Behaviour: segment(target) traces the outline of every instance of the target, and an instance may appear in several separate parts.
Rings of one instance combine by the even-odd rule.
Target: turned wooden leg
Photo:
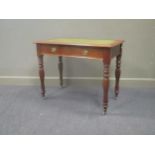
[[[38,55],[39,68],[39,72],[41,87],[41,94],[44,98],[45,94],[45,90],[44,77],[45,75],[44,70],[43,57],[41,54],[39,57]]]
[[[109,85],[110,81],[109,80],[109,74],[110,64],[106,63],[104,63],[104,70],[103,79],[104,77],[103,82],[103,93],[104,91],[103,96],[103,106],[104,114],[108,113],[107,112],[108,104],[108,99]]]
[[[62,56],[59,56],[59,60],[58,64],[59,74],[60,82],[60,86],[63,87],[63,67]]]
[[[121,72],[120,68],[121,64],[121,52],[116,58],[116,63],[115,76],[115,96],[117,97],[119,93],[119,81]]]

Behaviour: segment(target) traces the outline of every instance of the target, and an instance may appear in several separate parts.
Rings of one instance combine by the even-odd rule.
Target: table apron
[[[66,46],[50,45],[40,45],[38,49],[38,55],[53,55],[60,56],[77,57],[86,58],[103,59],[104,57],[104,53],[107,52],[108,48],[104,48],[88,47],[82,47]]]

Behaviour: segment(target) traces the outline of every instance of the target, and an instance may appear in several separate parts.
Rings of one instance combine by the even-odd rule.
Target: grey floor
[[[102,88],[96,87],[85,88],[69,87],[61,89],[57,87],[47,87],[47,96],[44,100],[40,97],[39,90],[39,86],[0,86],[0,134],[59,134],[84,134],[82,135],[89,134],[134,134],[155,134],[155,88],[148,88],[144,89],[140,88],[122,88],[120,95],[116,101],[113,96],[113,92],[114,91],[110,90],[110,105],[108,111],[108,115],[104,116],[102,112],[102,107],[101,103],[102,95]]]

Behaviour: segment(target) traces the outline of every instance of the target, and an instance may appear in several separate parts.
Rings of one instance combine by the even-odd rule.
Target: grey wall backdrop
[[[125,43],[123,48],[122,69],[122,77],[127,78],[150,78],[155,79],[155,20],[64,20],[66,19],[60,20],[0,20],[0,76],[4,81],[3,76],[14,76],[18,77],[23,76],[28,76],[30,77],[38,75],[38,68],[35,45],[34,46],[33,41],[59,37],[75,37],[79,38],[102,39],[124,39]],[[102,77],[102,62],[95,60],[80,59],[70,58],[64,58],[64,76],[73,77]],[[57,57],[45,57],[45,63],[46,75],[52,77],[58,76],[57,63]],[[115,70],[114,59],[111,68],[111,72]],[[111,77],[115,76],[112,72]]]

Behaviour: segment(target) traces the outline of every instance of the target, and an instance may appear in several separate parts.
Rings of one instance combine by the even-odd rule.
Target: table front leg
[[[43,59],[43,55],[39,55],[38,57],[39,67],[39,72],[41,87],[41,94],[44,98],[45,94],[45,88],[44,79],[45,75],[44,68]]]
[[[59,60],[58,64],[59,74],[60,82],[60,86],[63,87],[63,65],[62,56],[59,56]]]
[[[104,63],[104,69],[103,74],[104,72],[103,77],[103,106],[104,114],[108,113],[107,112],[108,106],[108,100],[109,86],[110,81],[109,80],[109,76],[110,72],[109,74],[110,67],[110,63]]]
[[[121,65],[121,59],[122,53],[121,55],[122,48],[120,52],[120,53],[116,58],[116,63],[115,76],[115,96],[117,97],[119,93],[119,83],[121,71],[120,67]]]

